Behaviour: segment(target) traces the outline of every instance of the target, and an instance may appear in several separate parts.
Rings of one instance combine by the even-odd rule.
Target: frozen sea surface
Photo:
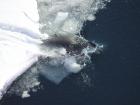
[[[113,1],[108,4],[107,8],[103,10],[96,14],[96,20],[92,22],[87,22],[83,29],[81,34],[85,36],[86,39],[91,40],[95,40],[102,43],[102,44],[106,45],[104,50],[102,54],[93,58],[94,66],[91,65],[87,67],[85,71],[87,75],[82,72],[78,74],[70,76],[63,81],[58,85],[57,85],[45,80],[42,76],[40,79],[42,82],[43,90],[39,90],[36,94],[31,92],[31,97],[26,99],[22,99],[14,95],[10,97],[5,97],[2,102],[2,105],[36,105],[40,104],[40,102],[44,105],[48,104],[51,105],[109,105],[140,105],[139,100],[140,94],[139,87],[140,89],[139,80],[140,82],[139,75],[139,32],[140,23],[139,18],[140,18],[139,11],[140,10],[139,5],[139,1],[126,0],[124,1],[119,0],[117,1]],[[83,79],[81,78],[86,78],[89,76],[94,84],[90,87],[87,86],[82,82],[79,81]],[[89,81],[91,80],[86,80]]]

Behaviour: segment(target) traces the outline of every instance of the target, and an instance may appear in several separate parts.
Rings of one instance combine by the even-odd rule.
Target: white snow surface
[[[81,28],[83,27],[83,23],[88,20],[90,21],[95,19],[95,15],[97,11],[105,6],[105,2],[110,0],[1,0],[0,3],[0,100],[6,92],[10,85],[32,65],[39,60],[37,58],[41,56],[45,58],[48,57],[54,58],[48,63],[44,66],[39,66],[41,74],[42,72],[46,78],[57,84],[61,82],[65,77],[71,73],[76,73],[80,71],[85,65],[77,63],[77,56],[71,56],[66,53],[66,49],[63,47],[42,47],[43,40],[56,35],[59,36],[68,36],[72,37],[80,33]],[[23,97],[27,95],[30,87],[36,86],[37,81],[31,86],[30,82],[26,82],[23,80],[21,84],[25,86],[25,88],[22,88]],[[28,76],[35,78],[33,71],[25,76],[26,81],[28,81]],[[91,52],[95,52],[95,49],[92,49]],[[82,51],[87,53],[87,57],[89,52]],[[26,86],[28,88],[26,91]]]
[[[37,8],[37,4],[35,0],[1,0],[0,3],[0,98],[5,93],[8,88],[16,78],[26,71],[33,63],[37,61],[38,57],[39,51],[38,45],[42,43],[42,41],[38,38],[40,37],[39,34],[40,34],[38,28],[39,28],[38,21],[39,20]],[[32,38],[33,36],[37,38]]]

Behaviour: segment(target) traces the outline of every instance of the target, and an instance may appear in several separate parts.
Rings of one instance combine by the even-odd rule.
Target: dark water
[[[32,97],[26,99],[22,99],[16,96],[8,97],[3,99],[1,105],[140,105],[140,47],[140,0],[112,0],[111,4],[108,4],[107,8],[101,11],[97,15],[97,19],[93,22],[87,22],[82,32],[88,40],[94,40],[105,45],[105,48],[102,54],[98,55],[94,60],[94,64],[95,68],[94,70],[87,68],[92,70],[89,75],[92,76],[94,86],[88,87],[82,87],[85,85],[80,85],[80,83],[75,83],[77,79],[74,75],[65,80],[58,86],[51,83],[46,83],[46,81],[42,81],[46,87],[42,90],[37,93],[32,93]],[[76,78],[76,80],[72,80],[71,77]]]

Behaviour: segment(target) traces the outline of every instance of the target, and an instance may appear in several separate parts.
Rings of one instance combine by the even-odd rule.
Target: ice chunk
[[[30,93],[29,95],[28,91],[24,91],[22,95],[22,98],[25,98],[30,97]]]
[[[75,73],[79,72],[82,68],[80,64],[77,63],[75,58],[73,57],[70,57],[66,58],[64,62],[64,66],[68,72]]]
[[[56,25],[60,24],[64,21],[66,21],[64,20],[68,17],[68,13],[66,12],[58,12],[56,17],[54,21],[55,26]]]

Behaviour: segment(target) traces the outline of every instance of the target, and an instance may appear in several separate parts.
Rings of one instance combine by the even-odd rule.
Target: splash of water
[[[110,2],[110,0],[37,0],[39,17],[40,27],[40,31],[43,33],[48,33],[51,38],[49,39],[54,39],[54,43],[53,41],[50,42],[51,44],[56,43],[61,46],[59,46],[53,45],[50,49],[45,52],[51,52],[49,51],[58,52],[56,53],[50,53],[54,55],[49,60],[45,67],[43,69],[43,66],[39,66],[41,70],[42,74],[45,74],[47,78],[48,78],[56,83],[58,83],[71,72],[75,73],[79,72],[82,68],[86,66],[87,62],[90,62],[90,54],[98,52],[99,50],[103,48],[103,46],[99,46],[98,44],[94,46],[93,46],[85,39],[81,36],[80,37],[80,32],[83,26],[84,22],[88,21],[92,21],[95,19],[95,15],[98,11],[99,10],[104,8],[107,2]],[[63,72],[61,74],[60,70],[61,71]],[[54,74],[55,75],[50,75],[50,74]],[[63,51],[62,49],[64,49],[64,52]],[[54,62],[52,63],[49,62]]]
[[[13,93],[13,91],[19,95],[23,93],[27,94],[34,87],[39,85],[39,81],[38,78],[39,74],[43,75],[44,76],[51,81],[57,84],[61,82],[65,77],[72,73],[76,73],[86,66],[86,64],[90,62],[90,54],[98,52],[99,50],[103,48],[104,47],[97,44],[93,45],[89,44],[88,40],[84,39],[81,35],[80,37],[80,32],[83,26],[83,23],[87,21],[92,21],[95,19],[95,15],[98,11],[99,10],[104,8],[107,2],[111,1],[109,0],[37,0],[40,28],[41,33],[42,33],[40,37],[43,38],[43,43],[40,47],[41,51],[41,55],[40,59],[34,67],[22,76],[13,86],[10,90],[9,93]],[[48,35],[50,36],[45,36]]]

